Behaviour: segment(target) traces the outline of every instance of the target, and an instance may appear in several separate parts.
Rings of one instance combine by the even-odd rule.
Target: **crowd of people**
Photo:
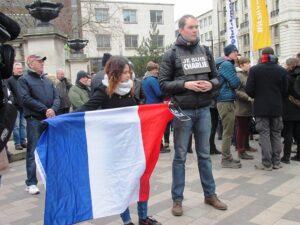
[[[172,213],[175,217],[183,215],[182,203],[184,198],[185,176],[185,165],[187,153],[192,152],[191,147],[192,135],[194,139],[200,179],[204,194],[204,202],[219,210],[226,210],[228,206],[217,197],[215,182],[212,171],[211,154],[221,154],[221,168],[238,169],[242,167],[241,160],[254,160],[250,152],[258,151],[249,145],[249,135],[254,130],[258,131],[262,158],[259,164],[254,165],[256,169],[269,171],[282,168],[282,163],[288,163],[292,160],[300,161],[300,55],[287,59],[285,68],[279,65],[273,49],[269,46],[263,49],[258,63],[253,66],[249,58],[239,56],[237,47],[231,44],[224,47],[224,56],[215,60],[207,47],[199,44],[197,19],[191,15],[185,15],[178,22],[179,34],[174,44],[165,53],[160,64],[150,61],[146,67],[146,72],[140,80],[134,73],[134,65],[126,58],[105,53],[102,60],[102,66],[99,72],[93,76],[84,71],[78,71],[74,86],[65,77],[64,70],[59,68],[52,80],[45,74],[44,65],[46,58],[38,55],[29,55],[26,61],[28,69],[24,71],[21,63],[15,62],[13,69],[13,76],[7,80],[7,88],[18,111],[18,115],[13,133],[13,139],[16,151],[27,147],[26,162],[26,190],[30,194],[39,194],[34,151],[42,130],[42,123],[44,119],[67,113],[132,106],[140,104],[155,104],[170,101],[180,108],[190,119],[184,121],[176,117],[166,128],[164,137],[161,143],[161,154],[170,152],[170,132],[173,128],[174,154],[172,169],[172,184],[171,191],[173,202]],[[160,225],[161,223],[149,216],[147,202],[137,202],[139,225]],[[215,135],[220,123],[222,128],[222,142],[220,152],[215,145]],[[124,224],[133,225],[128,207],[120,216]],[[295,156],[291,156],[293,142],[297,143],[297,152]],[[238,158],[233,158],[231,143],[234,143]]]

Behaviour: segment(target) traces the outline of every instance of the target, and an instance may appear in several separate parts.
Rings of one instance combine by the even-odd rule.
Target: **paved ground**
[[[285,165],[282,169],[268,172],[255,170],[253,165],[260,160],[260,153],[255,153],[255,160],[249,161],[242,161],[243,166],[242,169],[221,169],[220,164],[220,156],[216,155],[212,156],[214,176],[217,184],[217,192],[220,198],[226,202],[229,206],[229,210],[225,211],[218,211],[209,206],[203,204],[203,194],[198,175],[195,153],[188,155],[186,177],[185,199],[183,203],[184,207],[184,216],[180,217],[173,217],[169,209],[172,203],[170,196],[171,172],[172,154],[161,154],[158,164],[152,178],[151,195],[149,213],[165,225],[210,225],[214,224],[221,225],[252,225],[256,224],[265,225],[271,224],[280,225],[293,225],[300,224],[300,163],[294,161],[289,165]],[[21,160],[11,164],[11,171],[3,177],[3,181],[0,190],[0,225],[32,225],[43,224],[44,194],[43,186],[39,182],[39,186],[42,191],[40,195],[36,196],[30,196],[24,191],[25,169],[25,161]],[[118,215],[113,217],[100,219],[81,223],[81,225],[95,224],[96,225],[117,225],[122,224]],[[132,206],[132,216],[135,223],[137,220],[135,206]],[[257,142],[253,141],[252,145],[257,147]],[[220,145],[219,140],[216,144]]]

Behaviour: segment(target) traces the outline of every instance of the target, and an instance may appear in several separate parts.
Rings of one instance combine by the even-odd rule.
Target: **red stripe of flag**
[[[150,185],[150,178],[159,157],[161,141],[164,133],[165,128],[168,122],[175,117],[171,113],[169,109],[167,104],[153,104],[149,105],[145,105],[139,106],[138,112],[140,120],[142,135],[143,145],[145,154],[146,168],[144,173],[140,180],[140,188],[139,201],[147,201],[149,197]]]

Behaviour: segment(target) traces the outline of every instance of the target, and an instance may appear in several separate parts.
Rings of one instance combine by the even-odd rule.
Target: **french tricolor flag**
[[[46,120],[48,126],[40,139],[35,153],[37,165],[46,189],[46,194],[44,220],[44,225],[66,225],[73,224],[83,221],[122,213],[129,205],[138,201],[146,201],[149,197],[149,180],[159,157],[161,139],[166,125],[173,117],[165,103],[155,105],[146,105],[78,113],[67,114]]]

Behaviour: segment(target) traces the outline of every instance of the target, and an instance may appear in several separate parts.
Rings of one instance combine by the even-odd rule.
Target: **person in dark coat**
[[[287,95],[287,71],[277,64],[277,57],[274,56],[274,50],[269,47],[262,49],[262,55],[260,59],[260,63],[252,67],[249,72],[249,76],[246,85],[246,93],[252,98],[254,98],[254,115],[256,118],[256,128],[260,136],[260,141],[262,152],[262,163],[255,165],[255,168],[261,170],[267,170],[278,169],[282,167],[280,163],[280,155],[282,150],[281,139],[281,130],[283,129],[282,112],[282,99]]]
[[[298,101],[300,104],[300,64],[298,58],[290,58],[286,60],[286,68],[288,72],[288,96],[283,99],[283,117],[284,127],[282,132],[284,139],[283,157],[281,158],[281,162],[289,164],[290,162],[290,158],[293,160],[300,161],[300,149],[297,149],[297,152],[295,156],[291,158],[291,149],[293,141],[293,136],[294,136],[296,143],[300,143],[300,105],[295,104],[295,101]]]
[[[58,81],[57,85],[56,83],[56,88],[60,98],[60,107],[57,113],[57,115],[59,115],[67,113],[70,111],[71,103],[68,96],[69,91],[72,86],[72,85],[67,79],[65,76],[64,70],[60,68],[61,69],[57,69],[56,73],[56,77]]]
[[[44,74],[44,62],[47,58],[36,55],[30,55],[27,59],[27,65],[29,68],[18,81],[17,85],[19,92],[19,94],[23,104],[24,114],[27,124],[27,137],[28,141],[26,157],[26,171],[27,169],[26,191],[30,194],[39,194],[39,190],[37,186],[38,180],[37,181],[35,158],[34,152],[42,130],[42,120],[49,118],[54,117],[60,106],[60,102],[58,94],[54,85]]]
[[[106,74],[99,87],[96,88],[94,93],[87,103],[86,103],[75,111],[78,112],[96,110],[100,108],[102,109],[106,109],[124,107],[137,105],[134,97],[133,82],[131,78],[131,72],[128,60],[123,57],[119,56],[113,56],[107,63],[105,70]],[[138,207],[139,225],[160,225],[162,224],[147,215],[148,203],[147,201],[143,202],[138,202]],[[129,209],[128,207],[121,215],[122,220],[125,225],[134,225],[131,220]]]
[[[13,138],[16,150],[22,150],[22,149],[27,147],[26,136],[26,121],[24,117],[23,105],[21,101],[18,93],[17,84],[18,79],[23,75],[23,67],[21,63],[14,63],[13,70],[13,76],[10,77],[7,81],[9,90],[11,91],[13,98],[13,103],[16,108],[18,112],[17,117],[15,124],[15,126],[13,132]]]
[[[212,91],[219,87],[219,82],[217,75],[216,67],[211,53],[205,46],[199,45],[198,31],[198,21],[193,15],[185,15],[179,19],[178,25],[179,29],[179,34],[173,46],[165,52],[160,67],[160,72],[159,81],[162,92],[171,98],[173,102],[183,110],[183,112],[191,118],[190,120],[182,121],[178,118],[174,118],[174,156],[172,170],[172,201],[173,199],[172,214],[175,216],[183,216],[183,211],[182,202],[184,198],[183,194],[185,183],[185,166],[189,140],[191,134],[194,134],[196,152],[198,163],[198,170],[204,194],[204,202],[220,210],[227,210],[227,205],[220,201],[215,192],[215,181],[213,177],[211,164],[209,138],[211,130],[211,120],[209,108],[213,97]]]
[[[108,61],[112,56],[110,53],[104,53],[102,58],[101,67],[100,71],[92,77],[91,86],[91,96],[92,96],[96,88],[99,87],[103,79],[104,79],[105,71],[104,69],[106,64]]]

